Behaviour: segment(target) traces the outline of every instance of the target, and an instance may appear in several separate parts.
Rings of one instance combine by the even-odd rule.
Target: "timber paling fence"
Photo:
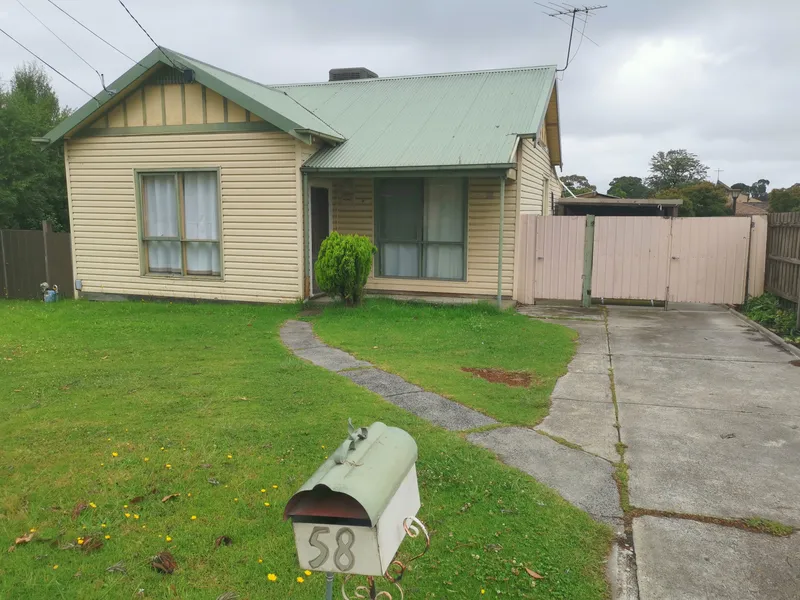
[[[2,285],[2,297],[13,299],[41,298],[40,284],[47,281],[50,286],[57,285],[61,296],[71,297],[74,284],[73,279],[70,234],[66,232],[52,232],[46,224],[41,231],[33,230],[0,230],[0,285]]]
[[[797,320],[796,327],[800,330],[800,211],[789,213],[772,213],[768,215],[767,253],[765,281],[765,290],[797,305]]]

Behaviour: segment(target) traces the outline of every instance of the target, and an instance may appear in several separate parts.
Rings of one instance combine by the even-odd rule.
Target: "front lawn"
[[[359,426],[378,420],[407,429],[418,441],[422,508],[419,514],[433,532],[432,549],[405,578],[406,598],[535,598],[598,599],[608,596],[603,567],[611,533],[548,489],[451,433],[435,428],[342,378],[295,358],[277,340],[279,324],[296,314],[296,307],[160,303],[2,302],[0,306],[0,537],[0,597],[32,600],[146,598],[212,599],[233,590],[242,598],[320,599],[325,578],[320,574],[304,575],[297,567],[291,527],[281,519],[285,502],[345,436],[348,416]],[[508,317],[454,310],[451,322],[453,334],[466,340],[462,330],[483,331],[482,341],[493,347],[519,342],[495,337],[512,333],[496,324]],[[178,565],[173,575],[159,573],[150,566],[150,557],[168,548]],[[104,547],[87,552],[77,538],[101,540]],[[33,531],[32,540],[6,552],[18,536]],[[403,320],[385,331],[386,339],[397,339]],[[419,547],[408,539],[401,551],[407,557]],[[357,327],[353,310],[339,318]],[[214,548],[218,537],[229,536],[233,543]],[[365,324],[372,323],[375,307],[364,310]],[[106,570],[122,560],[126,572]],[[537,580],[528,575],[524,566],[544,576]],[[562,368],[570,350],[559,353]],[[410,320],[409,308],[396,309]]]
[[[572,330],[510,312],[499,313],[489,304],[446,306],[396,302],[371,298],[357,311],[339,305],[328,306],[322,315],[314,319],[314,331],[327,342],[423,387],[482,412],[503,423],[533,426],[548,414],[551,394],[557,380],[563,374],[574,353],[576,334]],[[530,387],[516,387],[490,382],[463,370],[464,368],[495,369],[529,373]]]

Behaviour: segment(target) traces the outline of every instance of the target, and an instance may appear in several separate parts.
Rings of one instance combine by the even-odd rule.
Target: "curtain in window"
[[[184,185],[184,234],[186,240],[211,240],[207,242],[193,241],[186,242],[187,275],[220,275],[218,199],[217,173],[213,172],[187,172],[183,175]]]
[[[178,224],[176,178],[172,173],[162,175],[150,175],[143,177],[143,190],[146,208],[145,219],[145,236],[150,237],[179,237]],[[148,258],[148,271],[159,273],[181,273],[181,252],[180,241],[163,241],[151,240],[146,242]]]
[[[424,261],[424,277],[448,279],[463,279],[464,273],[464,235],[465,225],[463,180],[455,178],[426,179],[426,192],[424,216],[424,238],[426,242]],[[448,244],[435,243],[437,242],[452,242]]]
[[[423,189],[420,180],[409,179],[382,180],[379,192],[381,204],[379,231],[381,241],[380,246],[381,274],[385,276],[419,277],[420,227],[423,203]]]

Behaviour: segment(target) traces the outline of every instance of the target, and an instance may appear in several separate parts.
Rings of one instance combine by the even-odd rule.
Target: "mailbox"
[[[355,429],[350,422],[350,435],[289,501],[284,512],[284,520],[291,517],[301,569],[381,577],[386,572],[407,532],[405,524],[408,518],[415,517],[421,505],[416,472],[417,444],[406,431],[377,422],[366,428]]]

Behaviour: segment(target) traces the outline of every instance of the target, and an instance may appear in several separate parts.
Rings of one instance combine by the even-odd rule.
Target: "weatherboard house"
[[[367,290],[374,293],[514,297],[515,261],[520,214],[551,214],[561,191],[554,168],[561,165],[557,86],[554,66],[382,78],[365,69],[333,69],[328,82],[290,85],[264,85],[160,47],[107,87],[115,93],[102,92],[41,139],[42,143],[64,142],[76,295],[99,298],[145,296],[257,302],[291,302],[317,294],[312,268],[322,240],[332,231],[370,236],[378,250]]]

